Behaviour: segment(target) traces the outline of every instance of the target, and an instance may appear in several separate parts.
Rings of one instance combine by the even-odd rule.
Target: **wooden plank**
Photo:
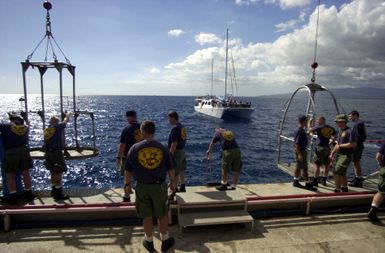
[[[248,223],[254,221],[248,212],[244,210],[228,210],[224,211],[220,211],[200,212],[195,212],[181,213],[178,217],[178,221],[181,227],[195,226],[212,225],[228,224],[241,223]]]
[[[179,205],[192,204],[200,204],[215,203],[219,203],[246,202],[246,198],[242,192],[236,190],[226,191],[218,191],[197,191],[195,192],[189,191],[185,193],[176,193],[176,199]]]

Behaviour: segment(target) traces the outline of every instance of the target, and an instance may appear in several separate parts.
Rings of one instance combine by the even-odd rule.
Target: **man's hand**
[[[122,159],[118,157],[116,159],[116,165],[120,167],[121,165],[122,167]]]

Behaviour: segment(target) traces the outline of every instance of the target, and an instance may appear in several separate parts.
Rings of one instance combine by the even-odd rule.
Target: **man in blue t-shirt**
[[[335,192],[348,192],[347,178],[346,173],[349,166],[351,162],[352,158],[353,151],[357,144],[357,136],[347,125],[348,119],[347,115],[341,114],[337,115],[335,121],[339,130],[337,138],[337,143],[332,151],[330,155],[330,160],[334,162],[334,157],[337,156],[335,159],[335,166],[333,172],[335,183]]]
[[[175,172],[177,189],[175,190],[178,192],[186,192],[185,185],[185,179],[186,161],[185,148],[187,136],[186,129],[183,125],[179,120],[179,116],[176,111],[170,111],[168,114],[168,119],[170,124],[172,128],[169,134],[168,143],[168,147],[173,159],[175,163]]]
[[[220,191],[228,190],[235,190],[239,182],[239,175],[242,169],[242,163],[241,152],[239,147],[236,141],[234,133],[230,130],[225,129],[221,127],[216,129],[214,136],[211,141],[208,149],[206,152],[207,156],[210,156],[214,145],[219,141],[222,151],[222,179],[221,184],[215,188]],[[227,176],[230,169],[232,172],[232,184],[230,188],[227,187]]]
[[[167,148],[162,145],[161,143],[154,139],[155,129],[155,124],[151,121],[143,121],[140,128],[144,140],[133,145],[128,152],[125,163],[125,185],[127,190],[131,193],[131,180],[133,176],[137,182],[135,189],[136,209],[139,217],[143,219],[143,224],[145,236],[142,242],[143,246],[150,252],[154,252],[153,235],[153,217],[157,217],[160,234],[160,238],[162,242],[161,251],[165,252],[174,245],[174,238],[169,237],[168,226],[168,202],[166,176],[168,174],[170,181],[170,185],[171,191],[175,192],[175,173],[171,156]]]
[[[376,155],[376,159],[378,163],[379,167],[379,178],[378,191],[374,196],[372,201],[371,208],[368,214],[368,218],[373,222],[378,222],[380,221],[377,216],[378,207],[380,206],[383,201],[385,197],[385,141],[380,148]]]
[[[305,128],[307,124],[307,117],[304,115],[300,115],[298,118],[298,126],[294,133],[294,144],[295,152],[296,168],[294,172],[293,187],[303,187],[299,182],[299,177],[302,171],[302,177],[305,182],[305,188],[314,192],[316,189],[309,180],[308,173],[307,148],[308,144],[308,137]]]
[[[330,168],[330,163],[329,156],[331,151],[330,148],[330,142],[331,138],[335,138],[336,134],[336,130],[332,127],[326,124],[326,119],[322,116],[318,116],[316,122],[317,120],[317,125],[313,127],[309,127],[312,125],[312,118],[309,122],[308,131],[311,134],[316,134],[317,136],[315,151],[313,158],[314,168],[314,173],[313,186],[318,187],[318,183],[321,182],[325,187]],[[321,166],[324,166],[323,177],[320,177],[320,170]]]
[[[353,124],[352,131],[354,132],[358,139],[357,140],[357,145],[354,149],[352,156],[352,160],[355,172],[355,177],[349,185],[349,186],[358,187],[362,187],[362,180],[363,182],[362,174],[362,170],[360,162],[361,160],[364,147],[363,143],[365,142],[367,136],[367,132],[366,127],[364,123],[359,117],[359,112],[354,110],[349,115],[349,117]]]
[[[59,201],[69,199],[69,195],[64,195],[62,185],[62,181],[63,173],[67,171],[67,168],[64,156],[65,142],[65,134],[64,132],[69,118],[69,114],[64,114],[64,119],[60,124],[59,118],[53,116],[50,120],[49,125],[44,131],[44,139],[45,159],[44,164],[50,172],[51,176],[51,182],[52,186],[51,195],[54,199],[54,200]]]
[[[33,165],[28,146],[28,133],[29,129],[28,125],[24,125],[24,119],[18,115],[10,114],[10,124],[0,124],[0,132],[2,136],[3,143],[5,151],[5,157],[4,168],[7,178],[8,189],[10,194],[9,197],[3,199],[3,202],[13,205],[17,205],[16,183],[15,179],[17,170],[20,170],[23,178],[25,193],[25,197],[27,201],[32,201],[35,197],[32,191],[32,181],[29,170]]]
[[[120,143],[118,149],[118,153],[116,159],[116,163],[118,167],[119,165],[121,176],[124,176],[125,171],[124,167],[126,156],[130,148],[136,143],[143,140],[140,130],[140,125],[137,121],[137,115],[136,111],[130,110],[126,112],[128,124],[122,131],[120,138]],[[124,186],[124,191],[123,202],[130,202],[130,194]]]

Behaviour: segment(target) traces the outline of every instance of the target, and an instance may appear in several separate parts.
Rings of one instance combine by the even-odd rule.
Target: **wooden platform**
[[[66,149],[64,154],[65,158],[69,160],[74,159],[81,159],[93,157],[97,156],[99,153],[99,151],[94,149],[91,147],[82,147],[78,149],[76,148],[72,148]],[[37,148],[33,148],[31,149],[30,150],[30,154],[33,159],[44,159],[45,157],[45,152],[43,149]]]
[[[251,228],[253,231],[254,224],[254,220],[247,211],[247,199],[240,191],[235,190],[231,191],[189,191],[185,193],[177,193],[176,197],[178,213],[178,222],[181,230],[188,227],[239,223],[251,223]]]

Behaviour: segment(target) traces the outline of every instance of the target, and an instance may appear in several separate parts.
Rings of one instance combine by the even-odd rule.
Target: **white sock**
[[[222,180],[221,183],[221,184],[226,185],[227,185],[227,182]]]
[[[169,233],[165,233],[167,234],[160,234],[160,237],[161,241],[164,241],[168,239],[169,237]]]
[[[296,177],[293,178],[293,179],[298,181],[299,179]]]
[[[371,206],[377,208],[379,208],[377,207],[379,206],[374,203],[372,203]]]
[[[18,192],[16,191],[11,191],[8,193],[12,194],[16,194]]]
[[[148,237],[145,233],[144,239],[145,237],[145,240],[149,242],[153,242],[153,236]]]
[[[30,191],[32,189],[30,188],[24,188],[25,191]]]
[[[53,187],[56,189],[59,189],[63,187],[60,185],[58,185]]]

